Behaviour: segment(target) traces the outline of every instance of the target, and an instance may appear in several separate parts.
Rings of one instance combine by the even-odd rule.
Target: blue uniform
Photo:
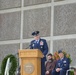
[[[45,67],[46,55],[48,52],[48,47],[47,43],[45,39],[39,39],[39,41],[34,40],[32,41],[31,42],[30,49],[37,49],[41,50],[41,51],[44,55],[44,56],[41,60],[41,75],[45,75]]]
[[[62,60],[60,59],[57,61],[55,70],[52,71],[52,75],[66,75],[66,71],[69,69],[69,65],[70,63],[68,58],[63,58]],[[56,68],[61,68],[60,72],[56,72]]]

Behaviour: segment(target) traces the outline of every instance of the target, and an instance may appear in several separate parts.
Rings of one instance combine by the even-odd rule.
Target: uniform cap
[[[59,53],[63,53],[62,49],[61,51],[60,49],[58,52],[59,55]]]
[[[37,36],[39,33],[39,31],[36,31],[32,32],[32,34],[33,36]]]

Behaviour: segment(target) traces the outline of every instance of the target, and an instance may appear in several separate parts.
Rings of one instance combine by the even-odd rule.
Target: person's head
[[[33,35],[35,40],[38,40],[40,38],[39,33],[39,31],[35,31],[31,34]]]
[[[62,50],[60,50],[59,49],[58,54],[60,58],[64,58],[64,54]]]
[[[50,52],[47,56],[48,61],[49,60],[52,59],[52,54]]]

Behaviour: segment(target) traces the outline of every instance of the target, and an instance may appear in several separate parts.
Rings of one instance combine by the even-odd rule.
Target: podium
[[[22,49],[24,50],[19,50],[19,57],[21,60],[21,75],[41,75],[41,58],[43,58],[43,55],[41,51],[37,49]]]

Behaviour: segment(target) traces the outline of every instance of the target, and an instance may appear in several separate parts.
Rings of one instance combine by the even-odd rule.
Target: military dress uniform
[[[45,67],[46,55],[48,52],[48,47],[46,41],[47,40],[41,39],[40,38],[38,42],[36,42],[36,40],[31,41],[30,49],[38,49],[42,51],[40,52],[42,52],[44,56],[41,60],[41,75],[45,75]]]
[[[55,70],[52,71],[52,75],[66,75],[66,71],[69,69],[69,65],[70,63],[68,58],[64,57],[63,59],[60,59],[57,61]],[[60,72],[56,72],[56,68],[60,68],[61,69]]]
[[[38,49],[42,51],[40,52],[42,52],[44,56],[41,60],[41,75],[45,75],[45,67],[46,55],[48,52],[48,46],[46,40],[44,39],[39,38],[38,40],[32,40],[30,45],[30,49]],[[38,35],[39,33],[39,31],[36,31],[31,34],[33,35]]]

